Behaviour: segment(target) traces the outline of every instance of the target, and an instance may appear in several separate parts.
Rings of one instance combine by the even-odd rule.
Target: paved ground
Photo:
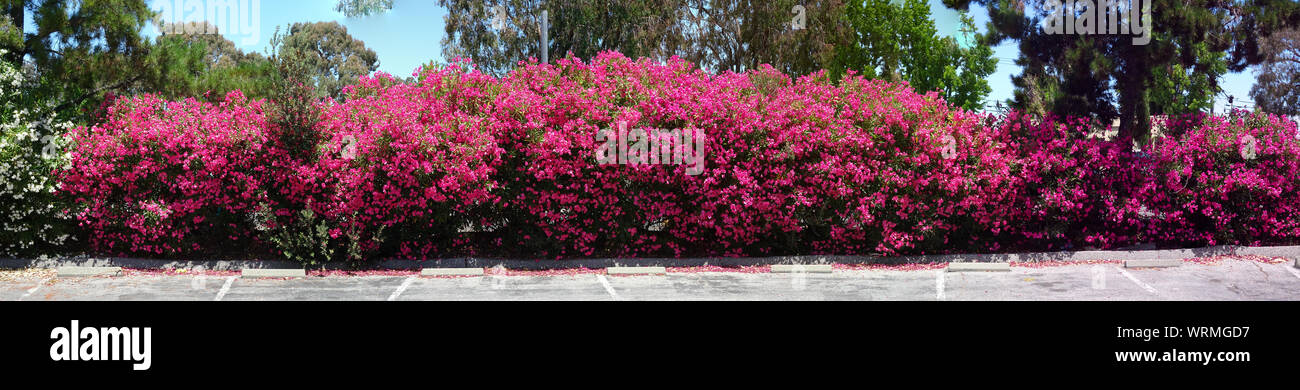
[[[674,272],[657,276],[613,276],[596,273],[549,276],[497,276],[437,278],[408,275],[362,276],[313,276],[295,279],[248,279],[226,274],[199,276],[129,273],[125,276],[58,279],[51,270],[0,271],[0,301],[81,300],[193,300],[197,301],[300,300],[573,300],[596,301],[625,300],[1109,300],[1300,300],[1300,271],[1289,261],[1224,260],[1205,264],[1188,262],[1177,268],[1126,269],[1119,263],[1081,264],[1044,267],[1012,267],[1012,272],[984,273],[957,273],[936,269],[907,271],[838,268],[831,274],[794,274],[723,272]]]

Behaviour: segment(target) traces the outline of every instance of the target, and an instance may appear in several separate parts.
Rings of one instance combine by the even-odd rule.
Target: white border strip
[[[1118,266],[1114,269],[1116,269],[1124,276],[1150,293],[1157,294],[1157,290],[1153,287],[1141,281],[1124,269]]]
[[[1299,271],[1293,266],[1288,265],[1284,265],[1283,268],[1294,276],[1295,276],[1300,279],[1300,271]]]
[[[251,278],[299,278],[306,277],[305,269],[298,268],[300,269],[245,269],[241,271],[241,276]]]
[[[229,276],[218,293],[214,299],[214,301],[221,301],[224,297],[230,290],[234,282],[239,276]]]
[[[404,280],[402,284],[388,297],[387,301],[395,301],[405,290],[409,288],[412,283],[419,277],[416,276],[410,276]]]
[[[945,270],[940,270],[936,272],[937,276],[936,281],[936,288],[937,292],[936,299],[940,301],[946,300],[945,286],[946,272]]]
[[[597,278],[603,287],[607,292],[610,295],[616,300],[621,300],[621,298],[613,288],[604,275],[596,274]]]
[[[666,275],[667,273],[666,267],[654,266],[650,266],[648,267],[610,267],[606,268],[606,274],[611,275]]]
[[[55,278],[47,278],[40,281],[36,286],[32,288],[27,290],[25,294],[18,298],[18,302],[30,296],[51,280]]]

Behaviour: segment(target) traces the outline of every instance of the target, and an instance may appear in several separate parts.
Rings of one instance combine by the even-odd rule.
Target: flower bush
[[[919,94],[907,86],[848,75],[836,83],[820,72],[794,80],[769,67],[738,73],[710,74],[676,58],[663,64],[607,52],[587,62],[569,57],[552,64],[526,63],[502,78],[489,77],[463,62],[417,71],[409,82],[378,74],[347,90],[343,101],[248,101],[234,92],[223,103],[167,102],[148,96],[117,100],[103,125],[69,131],[69,163],[55,175],[94,251],[172,255],[207,254],[230,240],[249,240],[249,247],[313,265],[328,261],[478,255],[556,258],[606,256],[754,256],[788,254],[902,254],[1039,249],[1109,248],[1142,243],[1170,245],[1290,243],[1300,240],[1300,152],[1294,123],[1268,114],[1173,118],[1146,153],[1090,136],[1098,125],[1079,119],[979,114],[953,107],[934,93]],[[608,132],[616,128],[676,130],[702,142],[702,160],[651,164],[608,163],[598,156],[638,136]]]
[[[1158,139],[1151,153],[1151,179],[1137,194],[1159,215],[1148,229],[1151,239],[1187,245],[1246,244],[1293,242],[1300,237],[1300,141],[1296,137],[1296,124],[1284,117],[1239,111],[1226,116],[1195,115],[1171,119],[1168,127],[1179,135]]]
[[[568,58],[553,66],[527,65],[503,80],[506,86],[497,115],[503,125],[502,148],[512,152],[501,172],[509,201],[504,213],[510,224],[503,238],[530,255],[754,255],[796,252],[831,253],[897,253],[921,246],[934,252],[946,246],[996,248],[992,241],[961,237],[951,241],[950,232],[999,232],[1006,223],[996,218],[1012,193],[1007,173],[1013,158],[980,128],[980,116],[952,108],[934,95],[917,95],[905,86],[851,77],[836,87],[823,73],[803,78],[797,84],[769,67],[746,74],[709,75],[680,61],[658,64],[607,53],[587,64]],[[701,129],[706,140],[704,171],[690,176],[682,165],[597,165],[593,159],[596,132],[626,121],[628,128]],[[945,158],[940,144],[945,135],[952,138],[953,155]]]
[[[232,246],[231,241],[247,241],[254,238],[254,223],[249,217],[265,200],[267,189],[276,185],[265,181],[269,150],[266,146],[266,125],[260,101],[248,101],[238,92],[233,92],[219,105],[191,100],[169,102],[150,95],[118,99],[109,109],[106,123],[90,128],[77,128],[68,133],[72,145],[69,164],[56,172],[64,193],[76,203],[75,216],[87,233],[92,249],[100,252],[163,255],[210,253]]]
[[[312,211],[331,223],[330,238],[349,234],[358,244],[358,253],[372,256],[396,253],[405,257],[426,257],[433,253],[453,252],[453,241],[460,229],[479,222],[470,217],[496,202],[491,167],[502,153],[492,134],[493,123],[484,115],[492,105],[495,79],[466,67],[457,65],[419,72],[420,81],[410,84],[398,82],[387,75],[361,78],[359,85],[349,87],[347,102],[329,107],[319,126],[326,148],[315,163],[299,173],[313,185]]]
[[[1142,230],[1152,215],[1135,196],[1135,191],[1144,184],[1149,173],[1145,157],[1132,152],[1131,146],[1088,136],[1098,125],[1082,119],[1034,118],[1013,112],[1002,118],[997,118],[996,137],[1008,140],[1017,161],[1012,173],[1017,193],[1001,218],[1013,222],[1014,237],[1008,240],[1009,246],[1036,249],[1063,249],[1104,248],[1135,244],[1143,241]]]
[[[519,249],[516,253],[546,256],[621,256],[644,255],[676,256],[701,252],[742,253],[746,245],[757,243],[770,225],[781,222],[762,184],[753,181],[747,167],[753,164],[752,143],[760,117],[750,107],[757,103],[753,86],[741,75],[711,76],[678,59],[662,65],[645,60],[633,61],[614,53],[606,53],[587,63],[569,57],[552,66],[529,64],[505,77],[494,113],[501,148],[507,151],[498,175],[502,184],[501,229],[496,231],[502,245]],[[703,137],[706,158],[700,175],[687,175],[688,165],[599,165],[595,160],[597,132],[615,128],[621,121],[627,129],[675,129]]]
[[[50,105],[32,99],[23,92],[26,82],[22,74],[8,62],[0,61],[0,256],[29,256],[54,253],[69,246],[72,242],[68,227],[71,220],[65,213],[65,208],[56,195],[58,183],[51,174],[65,159],[64,149],[66,140],[60,135],[73,125],[46,113]]]
[[[809,244],[805,251],[816,253],[927,253],[967,249],[1000,250],[998,237],[1008,228],[1004,207],[1016,193],[1010,173],[1016,158],[994,132],[985,128],[982,116],[951,107],[935,94],[916,94],[905,84],[891,84],[850,75],[834,86],[822,74],[813,74],[775,92],[765,104],[768,115],[762,121],[769,142],[759,147],[765,156],[761,165],[787,167],[780,175],[792,181],[792,188],[782,191],[793,200],[800,240]]]

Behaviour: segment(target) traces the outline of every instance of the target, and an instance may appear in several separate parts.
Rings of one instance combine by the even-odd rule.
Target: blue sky
[[[260,13],[250,20],[236,20],[259,27],[251,32],[228,28],[225,35],[246,51],[265,52],[275,28],[297,22],[322,21],[337,21],[346,26],[352,36],[365,42],[367,46],[376,52],[380,60],[380,71],[400,76],[410,75],[417,67],[431,60],[443,61],[440,44],[445,33],[443,27],[446,10],[438,6],[436,0],[395,0],[394,9],[385,14],[361,18],[347,18],[334,10],[335,0],[260,0]],[[1019,52],[1014,41],[995,47],[995,55],[999,60],[998,70],[988,79],[993,91],[986,99],[990,102],[1005,100],[1012,96],[1011,77],[1021,71],[1013,62]],[[1227,95],[1235,95],[1238,103],[1249,100],[1248,93],[1254,82],[1254,76],[1248,71],[1244,73],[1230,74],[1221,79],[1221,87],[1225,90],[1215,111],[1222,110]],[[941,0],[929,0],[936,26],[941,34],[958,36],[960,25],[957,11],[943,7]],[[971,13],[978,27],[983,28],[988,19],[984,8],[972,7]],[[154,9],[160,9],[167,3],[183,5],[185,0],[149,0]],[[247,4],[252,0],[228,0],[232,2]],[[182,9],[181,16],[192,14]],[[199,4],[217,0],[199,0]],[[145,33],[157,34],[153,29]]]
[[[337,1],[331,0],[260,0],[260,10],[257,17],[251,17],[259,28],[252,32],[238,31],[232,34],[223,30],[223,34],[243,50],[265,53],[276,27],[283,29],[292,23],[305,22],[336,21],[347,27],[350,35],[365,42],[366,46],[376,52],[380,60],[380,71],[400,76],[410,75],[419,66],[431,60],[442,60],[440,43],[444,34],[443,24],[446,11],[437,6],[437,0],[396,0],[392,11],[384,14],[361,18],[348,18],[333,9]],[[148,0],[154,10],[161,10],[165,3],[177,4],[177,0]],[[192,14],[182,8],[180,16],[187,19]],[[147,28],[145,34],[157,34],[156,28]],[[243,4],[251,4],[251,0],[229,0]],[[240,13],[248,15],[253,13],[245,11]]]

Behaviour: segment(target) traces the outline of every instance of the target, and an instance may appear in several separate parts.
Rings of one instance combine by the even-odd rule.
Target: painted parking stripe
[[[402,284],[388,297],[387,301],[394,301],[418,278],[415,276],[410,276],[404,280]]]
[[[1118,267],[1114,267],[1124,276],[1150,293],[1154,294],[1158,293],[1155,288],[1141,281],[1131,274],[1122,268],[1117,266]]]
[[[1284,264],[1283,268],[1293,275],[1297,277],[1298,278],[1300,278],[1300,271],[1298,271],[1295,267],[1291,266],[1285,266]]]
[[[227,295],[232,286],[234,281],[239,277],[237,276],[229,276],[226,281],[223,285],[214,299],[214,301],[221,301],[225,295]]]
[[[937,294],[936,298],[941,301],[946,300],[945,287],[946,271],[940,270],[936,272],[937,276],[936,281],[936,286]]]
[[[18,300],[20,301],[30,296],[51,280],[52,280],[50,277],[39,282],[36,286],[32,288],[27,290],[26,293],[21,296]]]
[[[608,294],[612,296],[616,300],[621,300],[621,298],[613,288],[604,275],[596,275],[599,281]]]

